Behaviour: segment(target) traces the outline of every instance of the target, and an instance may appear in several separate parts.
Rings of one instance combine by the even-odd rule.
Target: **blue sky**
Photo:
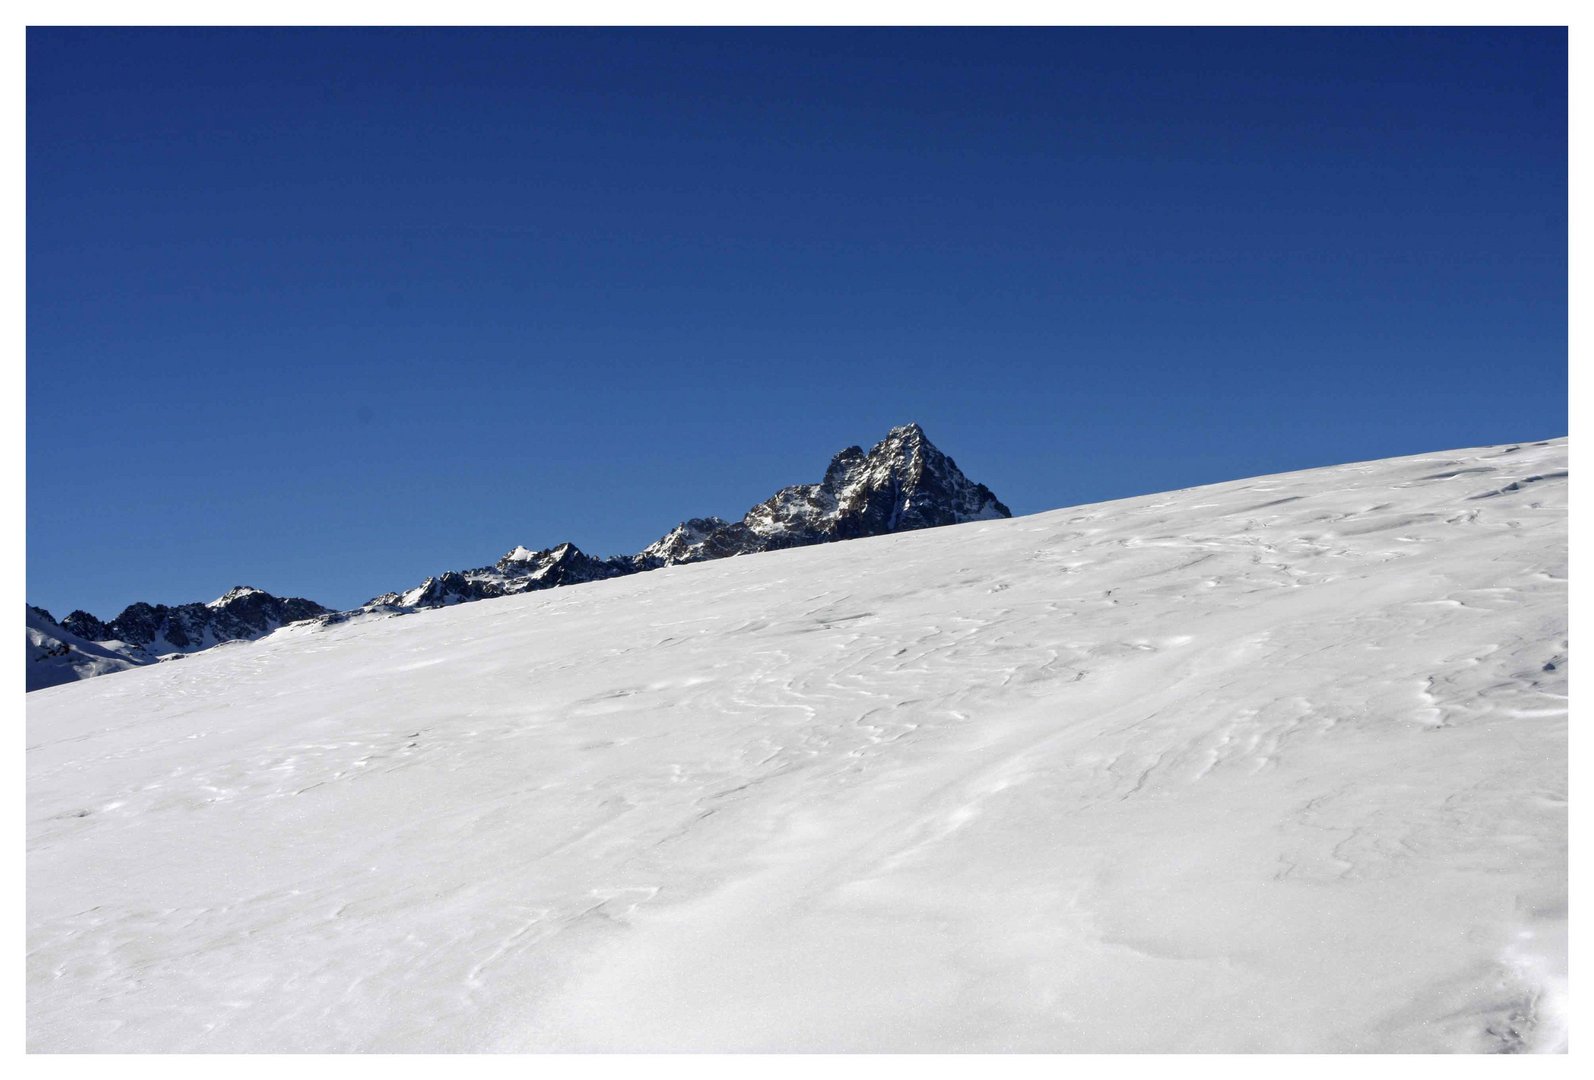
[[[32,29],[28,32],[27,589],[30,603],[110,617],[128,603],[205,601],[240,583],[345,607],[434,573],[569,539],[595,554],[636,551],[687,515],[736,516],[783,484],[819,480],[832,453],[911,419],[1018,514],[1280,470],[1567,433],[1567,68],[1564,30],[304,30]]]

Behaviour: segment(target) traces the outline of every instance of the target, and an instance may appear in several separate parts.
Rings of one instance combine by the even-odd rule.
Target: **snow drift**
[[[1035,515],[725,560],[385,619],[288,627],[263,640],[28,695],[28,1025],[31,1050],[557,1050],[1555,1051],[1566,1044],[1566,439],[1317,469]]]

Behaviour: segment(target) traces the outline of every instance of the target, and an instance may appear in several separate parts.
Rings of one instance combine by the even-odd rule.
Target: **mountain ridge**
[[[65,628],[44,608],[28,604],[26,616],[26,690],[31,691],[104,674],[109,674],[154,662],[154,658],[122,643],[110,641],[100,642],[89,640]]]
[[[133,603],[108,623],[81,609],[45,626],[29,611],[29,690],[199,652],[227,642],[257,640],[288,624],[315,619],[331,625],[367,614],[399,614],[645,572],[670,566],[981,520],[1012,517],[1011,512],[985,485],[969,480],[950,457],[933,445],[916,421],[895,427],[867,452],[853,444],[833,456],[820,483],[787,485],[732,523],[714,516],[685,519],[645,549],[632,555],[592,556],[568,540],[538,551],[518,545],[489,566],[442,572],[409,589],[383,593],[352,609],[337,611],[301,597],[278,597],[250,586],[237,585],[216,600],[175,605]]]
[[[821,482],[785,486],[732,523],[714,516],[685,519],[648,547],[633,555],[592,556],[568,541],[540,551],[517,546],[490,566],[433,575],[414,588],[377,595],[356,610],[417,610],[623,576],[669,566],[975,521],[1011,517],[1011,511],[984,485],[969,480],[951,458],[935,447],[915,421],[894,428],[867,452],[855,444],[834,455]]]

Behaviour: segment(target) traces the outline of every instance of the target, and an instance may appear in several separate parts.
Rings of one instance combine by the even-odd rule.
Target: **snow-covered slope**
[[[714,562],[393,618],[287,628],[263,640],[28,696],[28,1028],[32,1050],[691,1049],[1494,1051],[1562,1049],[1566,1038],[1566,440],[1333,467],[1002,520]]]

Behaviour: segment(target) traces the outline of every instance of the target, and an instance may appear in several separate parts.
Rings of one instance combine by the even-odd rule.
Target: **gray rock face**
[[[916,423],[895,428],[867,453],[855,445],[834,456],[821,483],[785,487],[732,523],[716,517],[687,519],[636,555],[601,558],[587,555],[568,542],[546,550],[514,549],[492,566],[440,574],[409,590],[384,594],[366,603],[365,609],[415,610],[610,578],[667,566],[1009,516],[1010,512],[985,485],[969,481],[953,460],[934,446]]]

